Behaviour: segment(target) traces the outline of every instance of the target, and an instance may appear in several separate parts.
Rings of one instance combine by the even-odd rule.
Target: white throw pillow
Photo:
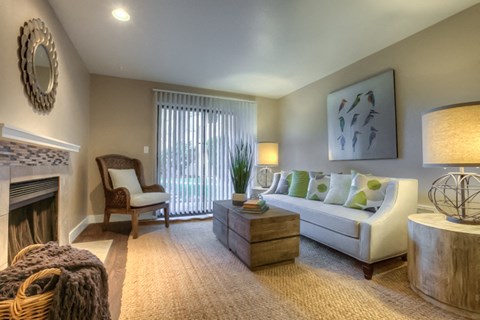
[[[348,197],[352,180],[352,174],[342,174],[332,173],[330,179],[330,186],[327,194],[325,198],[324,203],[331,204],[338,204],[343,205]]]
[[[114,189],[121,187],[127,188],[131,194],[135,194],[142,193],[142,189],[140,185],[134,169],[108,169],[112,182]]]
[[[277,187],[275,191],[275,194],[288,194],[289,188],[289,186],[291,182],[292,176],[291,172],[283,171],[281,171],[281,176],[277,185]]]
[[[376,212],[383,202],[388,184],[391,180],[390,178],[380,177],[358,173],[356,173],[353,177],[348,198],[343,206],[347,207],[369,211]]]
[[[310,200],[324,201],[325,198],[328,192],[329,187],[330,183],[330,176],[315,172],[310,171],[309,173],[310,179],[308,187],[307,196],[306,198]]]

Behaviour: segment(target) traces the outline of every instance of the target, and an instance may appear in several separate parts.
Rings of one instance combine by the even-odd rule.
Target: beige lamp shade
[[[423,166],[463,167],[474,166],[480,166],[480,101],[436,108],[422,114]]]
[[[262,166],[277,166],[278,164],[278,145],[277,143],[267,142],[261,142],[257,144],[257,165]]]

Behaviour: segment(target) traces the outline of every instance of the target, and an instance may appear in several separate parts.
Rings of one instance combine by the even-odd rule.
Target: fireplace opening
[[[45,179],[25,181],[11,184],[10,189],[8,240],[8,262],[10,265],[12,260],[19,251],[29,245],[45,243],[49,241],[58,241],[58,189],[59,181],[58,177]]]

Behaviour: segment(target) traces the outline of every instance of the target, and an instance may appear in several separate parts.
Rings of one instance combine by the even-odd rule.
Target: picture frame
[[[376,75],[328,94],[327,102],[328,138],[329,160],[355,160],[378,159],[393,159],[397,157],[396,112],[394,70],[389,69]]]

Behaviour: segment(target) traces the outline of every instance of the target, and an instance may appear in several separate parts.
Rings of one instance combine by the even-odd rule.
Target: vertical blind
[[[253,148],[256,138],[256,102],[157,90],[156,95],[156,104],[158,109],[157,130],[157,182],[164,186],[171,195],[170,210],[173,215],[186,215],[207,213],[212,211],[213,201],[231,198],[233,190],[229,172],[229,152],[236,142],[242,141],[250,143]]]

